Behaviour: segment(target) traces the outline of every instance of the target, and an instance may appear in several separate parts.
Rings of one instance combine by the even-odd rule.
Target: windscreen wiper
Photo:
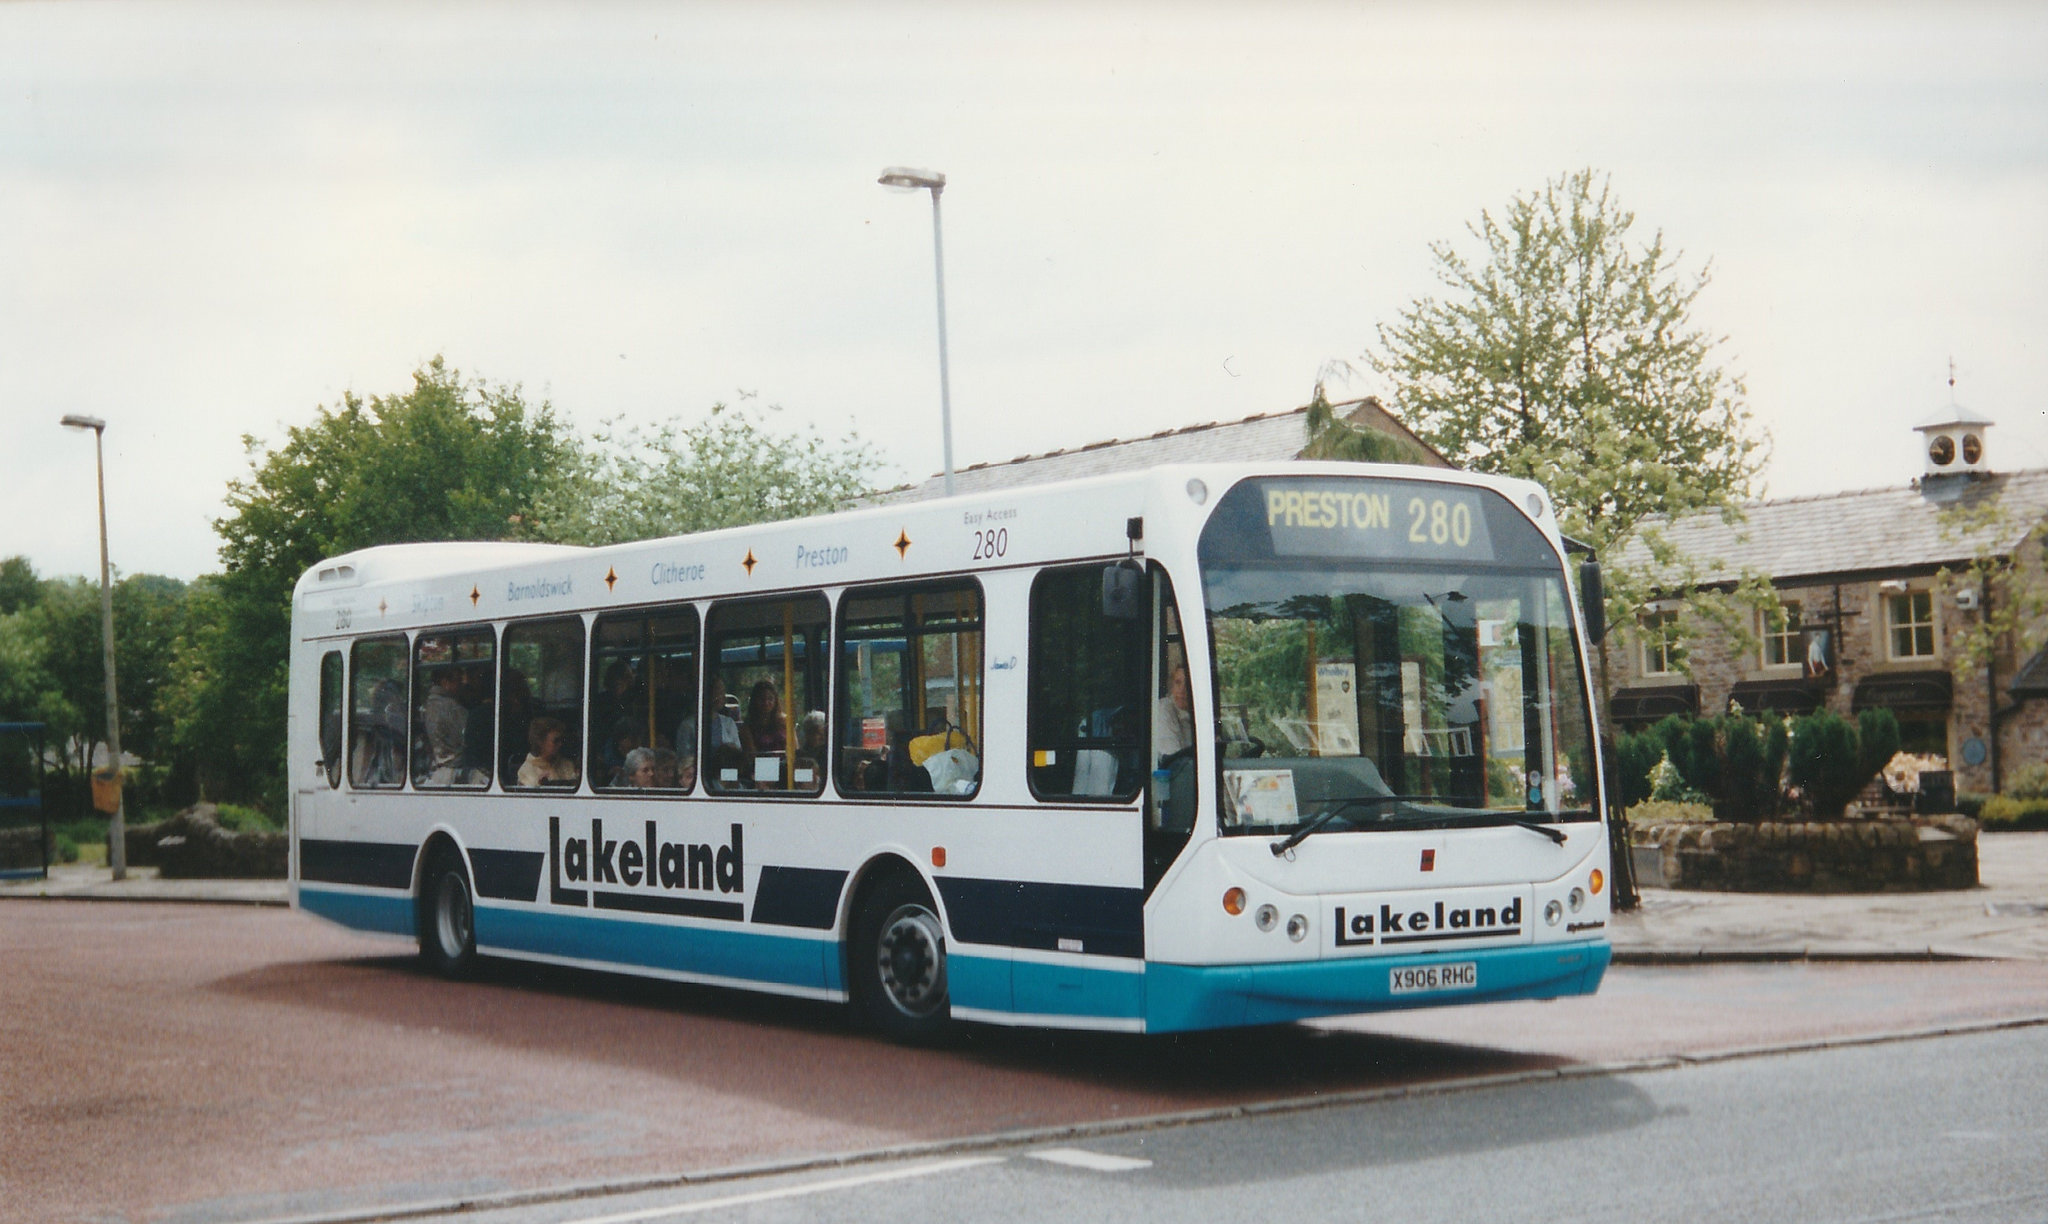
[[[1385,794],[1348,797],[1336,800],[1327,808],[1287,837],[1270,845],[1271,851],[1275,857],[1284,855],[1309,837],[1325,828],[1337,817],[1355,807],[1390,802],[1422,800],[1427,796]]]
[[[1509,824],[1523,828],[1546,837],[1559,845],[1564,845],[1567,841],[1567,835],[1562,831],[1552,827],[1523,817],[1511,815],[1505,812],[1481,812],[1473,815],[1493,818],[1487,821],[1469,818],[1461,820],[1460,824],[1475,825],[1487,823]]]

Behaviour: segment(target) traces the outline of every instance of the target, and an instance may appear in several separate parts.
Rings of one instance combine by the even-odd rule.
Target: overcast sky
[[[56,425],[67,411],[108,419],[109,514],[116,567],[189,577],[218,568],[211,521],[251,434],[273,440],[346,392],[397,393],[430,356],[544,398],[584,429],[611,415],[645,422],[753,394],[835,435],[855,423],[907,479],[937,470],[940,453],[929,203],[874,184],[890,163],[942,170],[957,462],[965,464],[1299,406],[1326,361],[1357,358],[1403,305],[1434,290],[1428,243],[1461,239],[1478,212],[1584,165],[1611,173],[1618,198],[1715,278],[1697,309],[1775,440],[1767,490],[1784,496],[1904,482],[1920,470],[1912,426],[1948,405],[1951,357],[1961,404],[1991,415],[1994,466],[2048,466],[2048,6],[1774,6],[968,5],[204,5],[0,4],[0,555],[25,552],[44,574],[96,572],[91,442]],[[1337,393],[1384,392],[1369,373]]]

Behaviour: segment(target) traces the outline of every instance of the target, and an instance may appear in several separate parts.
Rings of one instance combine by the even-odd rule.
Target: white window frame
[[[1644,612],[1639,622],[1641,637],[1640,658],[1643,676],[1665,676],[1681,674],[1683,651],[1672,633],[1664,629],[1665,624],[1676,628],[1680,611],[1675,607],[1653,607]],[[1662,667],[1652,665],[1661,656]]]
[[[1765,668],[1800,668],[1804,665],[1803,636],[1803,602],[1795,599],[1780,599],[1777,609],[1763,608],[1758,610],[1759,664]],[[1781,658],[1773,660],[1770,653],[1775,642],[1780,648]]]
[[[1920,661],[1939,659],[1941,651],[1941,638],[1938,602],[1933,591],[1925,587],[1915,587],[1903,592],[1888,592],[1884,594],[1884,642],[1886,657],[1892,661]],[[1923,627],[1928,631],[1929,648],[1926,652],[1912,651],[1902,653],[1896,650],[1899,630],[1916,631]],[[1917,619],[1902,623],[1895,619],[1900,600],[1905,600],[1910,611],[1912,601],[1921,598],[1927,600],[1927,616],[1924,621]]]

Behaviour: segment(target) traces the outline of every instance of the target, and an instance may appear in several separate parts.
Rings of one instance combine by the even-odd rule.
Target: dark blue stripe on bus
[[[536,902],[544,854],[540,852],[471,848],[469,855],[475,876],[475,890],[479,897],[527,902]]]
[[[736,901],[717,901],[695,897],[591,890],[592,905],[599,909],[641,913],[652,913],[743,922],[745,917],[744,904]]]
[[[373,843],[302,838],[300,842],[300,879],[392,889],[410,890],[416,847],[410,844]]]
[[[1078,940],[1087,954],[1143,958],[1143,890],[1135,888],[943,877],[937,881],[955,937],[963,942],[1057,951],[1061,939]]]
[[[828,931],[835,925],[840,897],[848,872],[836,870],[774,866],[763,866],[757,887],[751,922]]]

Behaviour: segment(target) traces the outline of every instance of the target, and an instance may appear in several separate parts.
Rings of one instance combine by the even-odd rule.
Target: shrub
[[[2001,794],[2012,799],[2048,799],[2048,762],[2036,762],[2022,767],[2009,773]]]
[[[1792,783],[1803,790],[1818,817],[1837,817],[1878,772],[1889,757],[1876,758],[1874,765],[1864,749],[1861,727],[1825,710],[1794,720],[1790,735],[1790,770]],[[1874,736],[1873,750],[1884,746],[1887,723],[1892,751],[1896,751],[1897,724],[1885,710],[1884,719],[1871,720]]]
[[[1735,714],[1698,724],[1712,728],[1711,749],[1716,760],[1714,799],[1715,816],[1724,820],[1762,820],[1776,816],[1781,802],[1783,773],[1788,752],[1788,735],[1781,719],[1760,720]]]
[[[1705,804],[1650,799],[1631,806],[1625,815],[1632,828],[1675,822],[1704,823],[1714,819],[1713,810]]]
[[[278,832],[283,830],[259,809],[235,804],[222,803],[217,806],[217,823],[224,829],[240,832]]]
[[[1653,732],[1647,730],[1636,734],[1625,734],[1616,738],[1615,758],[1622,805],[1626,808],[1651,798],[1653,791],[1652,775],[1665,758],[1663,745]]]
[[[1966,792],[1958,792],[1956,799],[1956,808],[1959,813],[1973,819],[1979,818],[1983,807],[1991,796],[1982,793]]]
[[[1881,772],[1900,749],[1900,731],[1895,715],[1888,709],[1874,708],[1861,711],[1856,719],[1859,740],[1858,759],[1866,775],[1865,781]]]
[[[1693,788],[1668,757],[1661,758],[1651,773],[1650,801],[1659,802],[1694,804],[1706,804],[1709,798]]]
[[[1983,803],[1979,818],[1984,829],[1991,831],[2003,831],[2033,829],[2048,829],[2048,798],[2020,798],[2003,794],[1988,798]]]

